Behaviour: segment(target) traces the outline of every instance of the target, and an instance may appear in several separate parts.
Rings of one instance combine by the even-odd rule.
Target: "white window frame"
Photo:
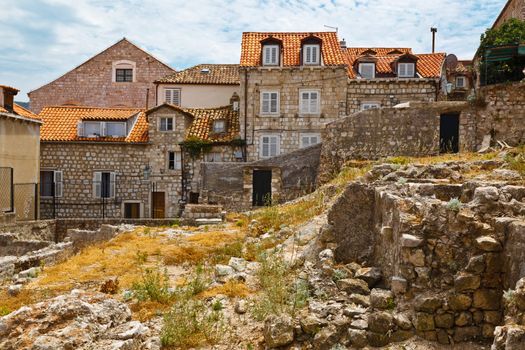
[[[223,119],[217,119],[219,120],[214,120],[212,124],[212,128],[214,133],[222,133],[226,132],[226,121]],[[222,123],[222,127],[219,129],[218,130],[217,125],[220,123]]]
[[[303,64],[306,65],[319,65],[320,63],[320,55],[321,57],[320,49],[320,45],[318,44],[306,44],[304,45],[303,46]],[[312,51],[315,52],[315,60],[309,59],[308,60],[309,56],[308,54],[310,51],[310,55],[312,55]]]
[[[376,74],[376,64],[372,62],[362,62],[361,64],[360,62],[358,66],[359,74],[363,79],[374,79]],[[372,77],[364,77],[362,74],[363,69],[361,68],[368,67],[370,66],[373,68],[372,73]]]
[[[159,116],[158,119],[158,131],[161,132],[172,132],[175,128],[175,120],[173,117],[167,116]],[[171,120],[171,129],[169,129],[167,128],[168,124],[167,121],[170,120]],[[166,120],[166,125],[165,123],[166,128],[164,130],[163,127],[163,120]]]
[[[119,138],[120,137],[127,137],[127,123],[125,122],[120,122],[113,121],[109,122],[103,122],[104,124],[103,131],[104,129],[104,136]],[[108,132],[108,126],[112,124],[121,124],[122,127],[123,125],[124,130],[124,134],[122,135],[110,135]]]
[[[415,63],[407,62],[401,62],[399,63],[398,64],[398,70],[397,74],[399,78],[414,78],[415,76]],[[411,74],[409,74],[409,70],[411,70]]]
[[[120,60],[112,63],[112,82],[121,84],[122,83],[131,83],[129,82],[117,82],[116,77],[116,70],[119,69],[132,69],[132,81],[130,82],[136,82],[136,63],[132,61],[126,60]]]
[[[164,102],[173,105],[180,106],[182,98],[181,93],[181,88],[164,88]]]
[[[274,157],[280,155],[280,145],[281,139],[280,135],[272,134],[264,134],[260,136],[259,154],[261,159]],[[272,142],[268,142],[268,154],[264,155],[264,147],[265,143],[263,142],[265,138],[271,139],[275,139],[276,150],[275,154],[271,154],[271,148]]]
[[[381,107],[381,103],[379,102],[368,101],[366,102],[361,103],[360,110],[364,110],[375,109],[380,109]]]
[[[94,171],[93,176],[92,193],[94,198],[115,198],[116,190],[116,173],[112,171]],[[102,173],[110,173],[109,179],[110,177],[109,196],[107,197],[102,197]]]
[[[182,153],[178,151],[168,151],[166,157],[167,157],[166,162],[166,168],[171,171],[178,171],[182,169]],[[172,153],[174,158],[173,161],[173,168],[170,168],[171,157]]]
[[[279,115],[280,113],[280,92],[277,90],[262,90],[260,94],[260,114],[263,115]],[[268,93],[270,97],[268,101],[268,111],[264,111],[264,95]],[[276,93],[276,110],[272,111],[271,105],[272,99],[272,95]]]
[[[97,121],[82,121],[82,132],[84,137],[103,137],[105,133],[104,132],[104,126],[103,122]],[[97,134],[89,134],[87,131],[87,126],[92,124],[97,124],[99,129],[99,133]]]
[[[321,95],[319,90],[299,90],[299,114],[304,115],[318,115],[322,112],[320,110],[321,102]],[[313,93],[317,94],[317,103],[314,105],[311,104],[311,94]],[[303,94],[308,94],[308,99],[306,100],[303,99]]]
[[[41,198],[54,198],[52,197],[58,198],[63,197],[63,171],[59,170],[40,169],[42,170],[39,171],[44,172],[52,172],[53,174],[54,196],[53,195],[49,196],[41,196]]]
[[[302,133],[298,136],[300,136],[300,148],[304,148],[307,147],[312,146],[321,142],[321,134],[319,133]],[[314,138],[318,139],[317,140],[317,142],[313,143],[311,143],[311,140]],[[304,141],[304,138],[308,138],[308,143],[307,145]]]
[[[221,152],[209,152],[205,154],[205,161],[208,162],[221,162],[223,161]]]
[[[265,66],[278,66],[279,64],[280,58],[280,54],[279,45],[273,44],[266,44],[268,45],[263,45],[262,50],[263,50],[262,59],[262,65]],[[272,60],[272,51],[275,50],[275,60]]]
[[[467,81],[465,76],[457,76],[455,79],[455,87],[459,89],[463,89],[467,87],[466,81]],[[460,79],[463,83],[460,85],[459,86],[458,82]]]

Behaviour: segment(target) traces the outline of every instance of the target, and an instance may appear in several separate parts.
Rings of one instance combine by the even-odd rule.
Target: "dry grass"
[[[396,164],[404,165],[411,164],[421,164],[426,165],[446,162],[455,161],[466,161],[470,162],[477,161],[494,159],[498,153],[496,152],[487,153],[483,154],[469,152],[471,153],[452,153],[442,154],[437,156],[419,157],[391,157],[386,159],[385,162]]]
[[[254,292],[243,283],[231,280],[228,280],[225,284],[215,287],[209,289],[197,295],[198,298],[205,299],[216,296],[216,295],[221,294],[225,295],[231,298],[244,298],[248,296]]]

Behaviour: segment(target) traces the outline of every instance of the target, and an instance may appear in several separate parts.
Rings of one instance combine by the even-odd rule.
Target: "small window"
[[[311,146],[319,143],[320,141],[320,135],[318,134],[301,134],[300,137],[300,147],[303,148]]]
[[[466,88],[466,80],[464,76],[460,76],[456,77],[456,88],[460,89],[462,88]]]
[[[398,77],[405,78],[410,78],[415,76],[415,64],[413,63],[398,63]]]
[[[115,198],[116,178],[116,172],[94,172],[93,181],[93,196],[96,198]]]
[[[213,121],[213,132],[216,133],[222,133],[226,131],[226,129],[225,120],[217,120]]]
[[[40,172],[40,197],[63,197],[63,175],[62,171],[44,170]]]
[[[120,68],[115,69],[116,75],[115,81],[118,82],[133,82],[133,69],[129,68],[124,68],[126,69]]]
[[[279,114],[279,92],[261,92],[261,114]]]
[[[163,131],[164,132],[169,131],[173,131],[174,127],[173,118],[171,117],[163,117],[159,118],[159,131]]]
[[[319,91],[300,91],[300,114],[320,114],[320,106]]]
[[[266,66],[275,66],[279,64],[279,45],[264,45],[263,48],[263,65]]]
[[[308,65],[319,65],[320,63],[320,46],[318,45],[304,45],[303,48],[303,64]]]
[[[208,162],[222,162],[222,154],[218,152],[210,152],[205,154],[205,161]]]
[[[127,135],[126,128],[126,123],[122,122],[106,122],[105,129],[105,135],[111,137],[124,137]]]
[[[374,79],[375,77],[375,63],[360,63],[359,66],[359,73],[362,78],[367,79]]]
[[[83,132],[84,136],[89,137],[99,137],[104,135],[103,130],[103,126],[101,122],[83,122]]]
[[[361,104],[361,110],[375,109],[379,109],[381,107],[380,103],[376,102],[365,102]]]
[[[168,169],[171,170],[181,170],[182,166],[182,161],[181,152],[175,152],[171,151],[169,152],[168,153]]]
[[[165,91],[165,102],[173,105],[180,106],[181,102],[181,89],[174,89],[171,88],[163,90]]]
[[[263,135],[262,137],[261,135],[260,154],[261,158],[267,158],[276,156],[280,154],[280,137],[276,135]]]

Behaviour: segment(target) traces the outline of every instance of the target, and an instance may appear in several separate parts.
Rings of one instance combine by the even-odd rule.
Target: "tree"
[[[516,44],[520,43],[525,42],[525,21],[514,18],[512,18],[499,27],[497,28],[490,28],[485,31],[485,33],[481,35],[480,46],[482,54],[484,50],[488,47],[493,46],[511,44]]]

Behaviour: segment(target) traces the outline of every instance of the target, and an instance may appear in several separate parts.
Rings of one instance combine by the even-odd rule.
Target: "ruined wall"
[[[124,39],[91,59],[55,80],[29,93],[31,110],[35,113],[39,113],[44,106],[54,106],[67,104],[103,107],[138,107],[142,108],[155,106],[155,88],[154,81],[174,72],[175,71],[157,60],[128,41]],[[134,78],[133,82],[114,82],[114,64],[121,60],[130,61],[135,65]]]

